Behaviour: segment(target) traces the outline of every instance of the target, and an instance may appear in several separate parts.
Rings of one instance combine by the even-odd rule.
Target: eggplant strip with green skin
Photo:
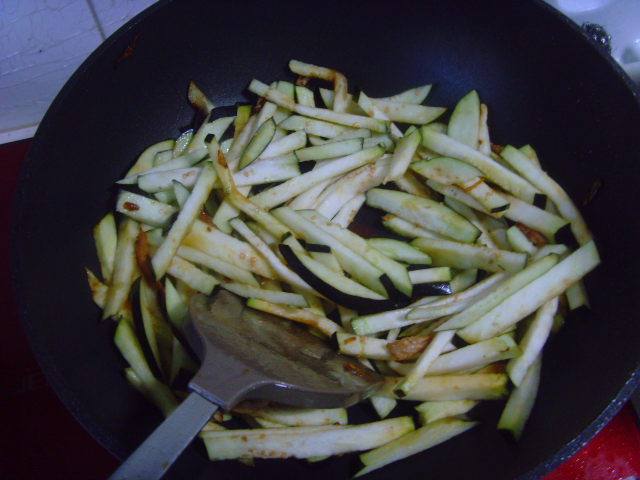
[[[464,242],[473,243],[481,233],[465,219],[441,203],[426,198],[418,197],[402,192],[374,188],[367,192],[367,204],[372,207],[377,208],[404,218],[438,234]]]
[[[570,255],[548,271],[533,281],[470,325],[457,332],[459,336],[468,342],[475,342],[492,337],[519,321],[553,298],[558,296],[569,286],[579,280],[598,265],[600,261],[599,254],[592,240]]]

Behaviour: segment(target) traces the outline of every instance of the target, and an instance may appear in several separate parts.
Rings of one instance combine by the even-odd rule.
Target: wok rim
[[[41,336],[30,320],[29,309],[25,302],[24,292],[29,284],[22,271],[18,244],[22,231],[18,222],[26,202],[27,193],[17,188],[14,195],[10,229],[10,277],[17,310],[32,351],[49,384],[66,409],[90,436],[118,460],[123,460],[128,454],[90,412],[86,411],[67,384],[63,376],[53,361],[46,347],[46,339]],[[160,9],[164,8],[175,0],[161,0],[142,11],[113,33],[88,56],[65,83],[47,110],[33,138],[28,152],[21,166],[17,186],[27,183],[43,147],[41,138],[70,93],[76,88],[89,68],[102,60],[103,54],[132,29]],[[604,410],[574,438],[556,451],[553,455],[518,477],[522,480],[539,478],[549,473],[576,453],[613,419],[640,385],[640,360]],[[636,106],[640,110],[639,86],[635,84],[618,63],[585,35],[577,24],[562,13],[542,0],[531,0],[537,7],[558,19],[578,36],[585,47],[594,50],[614,71],[633,96]]]

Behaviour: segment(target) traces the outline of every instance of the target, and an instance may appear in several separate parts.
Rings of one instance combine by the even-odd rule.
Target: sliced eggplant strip
[[[360,194],[354,197],[343,205],[336,215],[333,217],[332,222],[344,228],[346,228],[352,223],[360,209],[364,204],[366,200],[366,195]]]
[[[146,281],[140,281],[140,308],[145,335],[157,367],[167,381],[170,377],[172,361],[173,343],[174,337],[169,324],[162,315],[155,290],[148,285]]]
[[[392,306],[393,302],[370,290],[345,276],[337,275],[335,271],[314,260],[310,257],[298,251],[293,250],[289,245],[281,244],[280,251],[290,268],[303,277],[319,292],[325,297],[340,305],[359,311],[367,312],[368,311],[383,310]]]
[[[134,164],[129,170],[125,176],[125,179],[129,179],[131,183],[135,183],[138,174],[149,170],[153,168],[155,156],[159,153],[172,150],[175,144],[175,140],[166,140],[152,145],[143,151]]]
[[[425,372],[426,375],[441,375],[466,372],[476,370],[498,361],[507,359],[511,359],[520,355],[521,350],[509,334],[500,336],[460,348],[448,353],[443,354],[433,361],[429,368]]]
[[[315,102],[314,95],[313,91],[303,86],[296,85],[295,88],[296,100],[298,104],[305,106],[312,107],[316,107]]]
[[[446,185],[460,185],[482,176],[482,172],[475,167],[469,164],[457,159],[446,157],[437,157],[437,158],[426,160],[422,160],[415,162],[411,165],[411,169],[417,173],[427,178]]]
[[[247,225],[237,218],[230,221],[231,226],[235,230],[261,254],[281,280],[288,282],[292,287],[296,287],[306,292],[316,294],[315,290],[297,274],[289,269],[271,250],[267,244],[265,243],[246,226]]]
[[[207,163],[203,168],[190,195],[170,229],[164,241],[157,250],[152,259],[152,265],[157,279],[161,278],[167,270],[171,260],[199,214],[205,201],[206,201],[210,194],[217,176],[212,166]]]
[[[307,140],[307,136],[304,130],[298,130],[277,140],[272,141],[266,148],[258,158],[268,158],[282,156],[302,148],[306,145]]]
[[[295,307],[304,308],[308,307],[308,303],[302,295],[294,293],[273,291],[262,289],[242,283],[226,282],[222,282],[221,287],[244,298],[254,298],[276,304],[287,305]]]
[[[179,257],[173,257],[171,260],[167,270],[167,273],[180,280],[192,289],[207,295],[211,294],[216,285],[220,283],[216,278],[204,272],[196,267],[191,263]]]
[[[505,213],[505,217],[511,220],[525,225],[544,234],[549,240],[553,240],[565,229],[569,222],[565,219],[515,198],[508,195],[504,195],[505,199],[509,202],[509,208]]]
[[[283,156],[260,159],[255,161],[247,167],[234,175],[234,181],[237,187],[242,187],[277,182],[290,179],[300,175],[300,170],[294,155],[290,153]]]
[[[183,328],[184,324],[189,318],[188,307],[187,303],[181,294],[177,290],[169,278],[165,278],[165,311],[166,309],[168,319],[174,327],[180,331]]]
[[[258,458],[304,458],[333,455],[370,449],[383,445],[413,430],[414,426],[412,417],[399,417],[360,425],[297,427],[269,429],[210,431],[202,433],[210,460],[223,460],[251,456]]]
[[[488,125],[488,107],[484,104],[480,104],[480,111],[479,109],[480,118],[478,134],[478,140],[477,147],[480,152],[489,157],[491,153],[491,144]]]
[[[506,233],[508,241],[510,245],[512,250],[530,255],[534,255],[538,248],[532,243],[529,240],[526,236],[518,227],[514,225],[508,229]]]
[[[422,127],[421,131],[422,137],[422,145],[441,155],[459,159],[477,168],[489,179],[507,191],[512,193],[519,198],[529,203],[533,203],[537,194],[541,193],[529,183],[491,158],[470,147],[434,130]]]
[[[334,102],[331,108],[337,112],[342,112],[346,111],[349,101],[348,86],[346,77],[341,73],[335,70],[302,62],[292,59],[289,63],[290,70],[298,75],[306,77],[318,78],[326,81],[333,82],[335,95]]]
[[[432,84],[426,84],[426,85],[415,87],[392,96],[373,99],[371,100],[380,100],[392,102],[418,105],[422,103],[426,98],[430,92],[432,88]]]
[[[415,154],[417,149],[421,142],[421,138],[419,130],[416,130],[409,134],[405,134],[399,141],[393,155],[389,172],[383,183],[394,181],[403,176],[407,170]]]
[[[405,266],[386,256],[382,253],[369,245],[366,240],[345,228],[340,227],[334,224],[317,212],[307,210],[299,212],[302,216],[324,230],[335,239],[343,245],[360,256],[387,275],[397,289],[409,298],[412,294],[412,290],[410,277]],[[436,281],[447,281],[451,278],[444,280],[433,280]],[[340,258],[338,255],[338,260],[340,263]]]
[[[129,384],[135,388],[140,393],[150,402],[156,406],[165,417],[170,415],[178,405],[178,401],[167,385],[157,380],[149,384],[144,383],[135,372],[132,367],[125,368],[125,376]]]
[[[446,108],[438,107],[425,106],[418,104],[414,104],[398,102],[382,99],[369,98],[372,104],[390,120],[395,122],[419,125],[423,125],[432,122],[441,116],[446,110]]]
[[[308,147],[296,150],[295,154],[299,162],[308,161],[316,161],[323,160],[345,156],[354,153],[363,149],[363,139],[359,138],[354,138],[335,142],[327,143],[317,146]]]
[[[215,227],[207,224],[197,219],[192,226],[190,231],[184,239],[181,245],[193,248],[237,266],[245,270],[253,272],[263,277],[272,279],[276,278],[275,272],[266,261],[251,245],[221,231]]]
[[[360,358],[365,358],[377,360],[389,360],[393,358],[387,348],[389,341],[384,339],[379,339],[372,337],[355,335],[349,333],[339,332],[337,335],[337,341],[340,353]]]
[[[510,431],[516,440],[520,438],[525,425],[529,417],[536,398],[540,381],[541,363],[541,357],[538,357],[528,370],[520,385],[513,390],[506,404],[498,423],[498,429]]]
[[[118,314],[127,300],[131,287],[135,279],[135,273],[137,269],[135,257],[135,244],[139,231],[139,224],[130,219],[126,219],[120,223],[118,231],[117,246],[114,259],[114,264],[111,282],[108,289],[104,303],[102,318],[105,319]]]
[[[311,327],[330,337],[337,332],[342,331],[342,327],[331,320],[323,316],[308,310],[304,309],[280,305],[256,298],[251,298],[246,301],[248,307],[294,321]]]
[[[461,243],[446,240],[419,238],[412,242],[413,246],[427,253],[432,259],[434,266],[448,266],[461,269],[477,268],[492,272],[517,272],[525,267],[527,259],[526,254]]]
[[[238,190],[233,189],[227,198],[234,206],[256,221],[270,233],[279,239],[290,233],[288,228],[271,214],[264,209],[254,203],[253,198],[250,199],[241,194]]]
[[[359,138],[366,139],[372,137],[372,132],[367,129],[347,129],[342,133],[332,138],[322,139],[318,139],[318,137],[313,137],[319,140],[315,143],[313,142],[311,137],[309,138],[311,145],[320,145],[346,140]]]
[[[467,431],[479,423],[453,418],[444,418],[422,427],[382,446],[369,452],[360,455],[360,461],[366,466],[354,476],[359,477],[391,463],[411,456],[433,447]]]
[[[414,408],[419,412],[422,425],[428,424],[444,418],[463,415],[478,405],[479,401],[469,400],[460,400],[456,401],[441,401],[423,402]]]
[[[484,182],[479,176],[467,182],[460,185],[460,188],[480,203],[486,211],[498,217],[503,216],[510,205],[503,195],[499,193]]]
[[[411,283],[415,285],[416,284],[440,282],[446,282],[450,281],[452,277],[450,267],[439,267],[437,268],[429,268],[409,271],[408,273]]]
[[[433,232],[395,215],[388,214],[383,216],[382,223],[384,227],[398,235],[409,238],[442,238],[438,233]]]
[[[93,236],[97,254],[101,270],[102,277],[106,283],[110,283],[113,271],[117,246],[117,230],[113,213],[107,213],[93,229]]]
[[[101,282],[91,270],[87,268],[85,268],[88,284],[91,291],[93,301],[100,309],[104,308],[107,293],[109,286]]]
[[[384,134],[380,134],[367,138],[365,138],[363,142],[363,148],[370,148],[374,146],[382,146],[386,152],[392,152],[395,147],[395,143],[393,139],[388,135]]]
[[[508,298],[518,292],[523,288],[552,269],[558,262],[558,257],[554,255],[549,255],[529,265],[521,271],[508,278],[492,291],[475,303],[460,313],[450,318],[447,322],[440,326],[437,330],[459,329],[471,324],[491,311]]]
[[[161,165],[148,169],[143,172],[138,173],[134,175],[130,175],[116,182],[118,184],[122,184],[127,185],[136,184],[138,178],[141,173],[148,174],[155,173],[163,171],[187,168],[191,167],[205,158],[208,153],[207,148],[199,148],[166,162]]]
[[[592,240],[580,248],[542,275],[534,280],[474,322],[459,331],[458,335],[469,343],[477,342],[494,336],[505,330],[536,310],[551,299],[558,296],[569,286],[579,280],[598,265],[600,261],[599,254]]]
[[[368,164],[346,174],[341,178],[326,188],[318,198],[313,208],[326,217],[331,218],[351,199],[382,183],[384,177],[388,174],[390,163],[390,159],[388,155],[384,155],[373,163]]]
[[[404,175],[395,178],[394,182],[399,189],[405,192],[421,197],[432,198],[432,195],[428,188],[417,178],[414,172],[407,170]]]
[[[234,120],[234,117],[224,117],[215,120],[212,122],[204,122],[192,138],[187,150],[192,151],[202,148],[206,148],[207,138],[209,135],[213,135],[219,142],[226,131]]]
[[[273,215],[292,230],[295,234],[300,236],[308,242],[321,244],[329,246],[344,270],[360,283],[382,295],[387,293],[385,288],[380,279],[384,272],[375,266],[366,259],[342,243],[329,233],[309,220],[299,213],[287,207],[282,207],[273,211]]]
[[[472,90],[459,101],[453,111],[448,126],[447,135],[453,139],[472,148],[476,149],[478,145],[479,130],[480,122],[480,102],[479,97],[476,91]]]
[[[190,247],[184,246],[180,246],[176,254],[183,259],[209,269],[225,277],[247,285],[257,287],[258,283],[253,275],[249,271],[216,257],[211,256],[205,253]]]
[[[358,98],[358,105],[361,110],[371,117],[383,121],[389,121],[389,117],[378,108],[374,104],[371,98],[368,97],[365,93],[361,91]],[[399,139],[403,136],[402,131],[393,123],[389,123],[389,133],[393,139]]]
[[[376,412],[379,418],[383,419],[387,417],[394,409],[397,405],[397,401],[394,399],[372,395],[369,399],[373,408]]]
[[[474,198],[455,185],[447,185],[431,180],[427,180],[426,185],[436,192],[447,197],[452,198],[461,203],[475,210],[486,213],[488,214],[482,205]]]
[[[252,115],[247,121],[240,133],[235,136],[230,148],[226,155],[226,160],[231,170],[233,171],[237,170],[238,165],[243,152],[249,143],[255,130],[257,122],[257,115]]]
[[[155,193],[170,189],[175,181],[179,182],[188,188],[193,187],[201,171],[201,167],[192,167],[179,169],[160,171],[151,173],[143,174],[138,177],[138,187],[142,190],[148,193]]]
[[[419,379],[404,400],[421,401],[470,400],[491,400],[503,398],[507,393],[508,377],[504,374],[487,373],[483,374],[448,375],[425,377]],[[394,392],[403,378],[387,377],[384,384],[377,393],[377,395],[395,398]]]
[[[300,115],[327,122],[353,128],[366,128],[378,132],[386,132],[388,128],[388,122],[368,117],[339,112],[335,111],[335,97],[334,100],[334,110],[330,110],[318,108],[308,107],[294,103],[290,99],[273,89],[271,89],[265,84],[254,79],[249,85],[248,90],[257,95],[261,96],[278,105],[288,109]]]
[[[239,169],[242,169],[248,166],[260,156],[271,142],[275,133],[276,127],[275,123],[272,118],[263,123],[257,130],[245,148],[240,158],[239,165]]]
[[[480,232],[465,219],[441,203],[425,198],[419,197],[403,192],[375,188],[367,191],[367,204],[372,207],[381,209],[399,216],[428,230],[464,242],[475,242]]]
[[[456,332],[445,331],[437,333],[421,354],[405,377],[396,386],[393,391],[396,396],[400,398],[406,397],[430,368],[437,357],[439,357],[445,347],[452,339]]]
[[[331,425],[345,425],[348,423],[347,410],[344,408],[330,408],[324,409],[302,408],[279,405],[261,405],[257,403],[245,401],[234,407],[233,411],[238,413],[252,416],[280,424],[281,426],[294,427]]]
[[[571,228],[579,244],[582,245],[590,241],[592,237],[581,214],[562,187],[545,172],[528,159],[528,157],[513,147],[509,145],[502,150],[501,155],[514,169],[546,195],[556,206],[563,217],[571,221]]]
[[[558,298],[556,297],[543,305],[536,313],[533,319],[529,325],[520,343],[521,355],[509,361],[507,365],[506,369],[514,385],[518,386],[521,385],[526,373],[541,353],[551,331],[558,306]]]
[[[383,150],[379,147],[369,149],[360,151],[350,155],[337,159],[323,162],[318,168],[297,177],[291,179],[277,186],[262,192],[255,196],[253,200],[256,204],[264,208],[269,209],[281,204],[323,181],[355,169],[361,166],[374,161],[383,155]]]
[[[351,327],[356,334],[361,335],[369,335],[394,328],[399,327],[403,327],[411,324],[406,322],[406,316],[412,309],[408,307],[399,309],[383,311],[378,313],[356,317],[351,322]]]
[[[275,246],[280,241],[277,237],[267,230],[260,224],[254,221],[247,221],[247,226],[264,242],[271,247]]]
[[[239,105],[236,112],[236,116],[234,120],[234,140],[239,136],[244,129],[248,122],[251,116],[252,110],[252,105]]]
[[[296,115],[292,115],[278,125],[278,127],[288,131],[304,131],[308,135],[312,135],[327,138],[335,138],[350,131],[350,128],[319,120]]]
[[[190,81],[188,88],[188,99],[192,106],[198,110],[204,115],[208,115],[215,106],[207,97],[204,93],[194,81]]]
[[[334,180],[333,177],[322,181],[297,196],[290,201],[288,205],[291,208],[295,210],[310,209],[314,206],[317,200],[322,193]],[[318,163],[313,170],[317,169],[322,165]]]
[[[156,227],[161,227],[167,224],[177,212],[176,208],[172,206],[138,194],[126,191],[121,191],[118,196],[116,203],[116,211],[123,214],[137,222]]]
[[[409,264],[426,265],[431,264],[431,259],[428,255],[405,242],[386,238],[372,238],[367,240],[370,246],[378,250],[388,257],[398,261],[404,262]]]
[[[588,308],[590,307],[588,298],[586,290],[582,281],[578,281],[567,289],[565,293],[568,303],[569,309],[572,311],[576,310],[579,308],[584,307]]]
[[[449,197],[445,197],[444,202],[451,209],[465,218],[480,231],[480,235],[477,241],[481,244],[490,248],[498,248],[484,224],[473,209],[453,198]]]

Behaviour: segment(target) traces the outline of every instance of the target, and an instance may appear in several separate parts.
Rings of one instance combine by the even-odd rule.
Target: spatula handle
[[[197,393],[191,393],[136,450],[111,476],[109,480],[153,480],[161,478],[208,421],[219,407],[205,399]]]

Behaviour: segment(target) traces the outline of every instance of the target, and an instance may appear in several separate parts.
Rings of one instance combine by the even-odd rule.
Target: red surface
[[[11,206],[20,166],[28,148],[29,141],[0,146],[0,223],[3,229],[0,238],[0,290],[6,294],[0,298],[0,310],[2,314],[2,346],[0,354],[0,476],[3,480],[14,479],[103,479],[118,466],[116,460],[89,436],[65,409],[47,383],[30,350],[19,320],[11,289],[9,274],[9,230]],[[628,404],[616,418],[582,450],[551,474],[544,480],[621,480],[636,476],[640,479],[640,431],[637,414]]]

